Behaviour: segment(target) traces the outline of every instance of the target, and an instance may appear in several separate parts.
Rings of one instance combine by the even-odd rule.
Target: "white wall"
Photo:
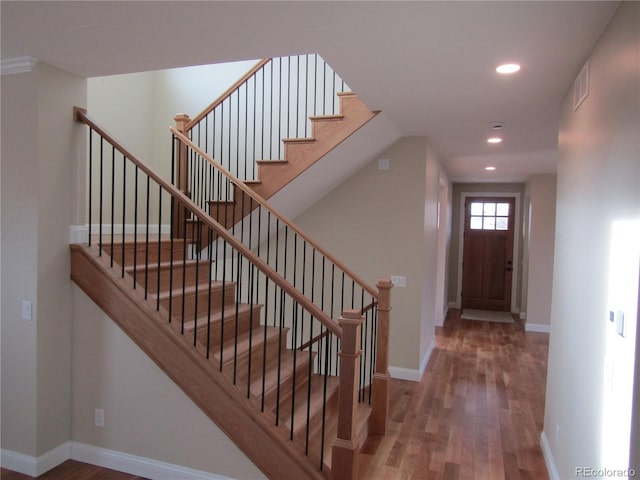
[[[437,244],[437,203],[439,192],[439,175],[444,173],[438,163],[437,155],[424,137],[402,138],[378,157],[390,160],[390,170],[377,170],[377,159],[371,162],[294,220],[296,224],[372,285],[380,279],[395,275],[407,275],[407,288],[394,287],[391,292],[392,304],[390,335],[390,365],[396,368],[396,374],[416,378],[434,340],[435,292],[438,279],[436,258]]]
[[[556,190],[556,175],[533,175],[528,182],[529,203],[528,220],[528,234],[525,239],[527,244],[528,262],[526,287],[526,328],[542,329],[550,323],[553,268],[555,228]]]
[[[73,440],[85,444],[209,472],[232,478],[264,478],[263,474],[245,455],[119,327],[77,287],[73,286],[73,308],[74,322],[73,333],[74,359],[72,371],[73,389]],[[94,408],[104,409],[105,427],[94,427]]]
[[[574,478],[577,467],[624,469],[628,467],[632,405],[640,400],[637,388],[633,391],[633,366],[635,362],[640,244],[640,146],[638,141],[640,128],[640,3],[623,1],[590,55],[590,94],[575,113],[572,103],[573,88],[569,88],[562,105],[560,118],[556,233],[548,374],[543,441],[548,459],[554,464],[560,478]],[[624,310],[627,333],[624,338],[616,334],[614,326],[607,317],[610,310]]]
[[[77,143],[80,130],[73,120],[73,105],[83,106],[86,99],[86,80],[41,63],[32,72],[2,77],[2,255],[4,261],[2,274],[2,449],[33,457],[39,456],[67,442],[70,438],[71,410],[71,283],[69,279],[69,253],[68,246],[69,226],[78,210],[75,206]],[[32,321],[21,320],[21,304],[23,300],[32,301]]]

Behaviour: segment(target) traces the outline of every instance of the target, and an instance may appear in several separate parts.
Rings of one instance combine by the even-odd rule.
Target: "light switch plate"
[[[407,283],[407,276],[393,275],[391,277],[391,281],[394,286],[402,288],[406,287]]]
[[[617,333],[623,337],[625,336],[624,333],[624,312],[622,311],[616,311],[615,320],[615,324]]]

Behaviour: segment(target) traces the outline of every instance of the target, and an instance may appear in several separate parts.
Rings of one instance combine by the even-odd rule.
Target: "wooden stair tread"
[[[293,380],[294,366],[294,353],[290,350],[283,349],[277,354],[270,358],[265,366],[252,366],[250,391],[258,398],[262,397],[262,372],[265,372],[264,385],[265,405],[269,408],[273,407],[275,410],[275,401],[277,397],[278,383],[278,361],[280,361],[280,395],[286,394],[287,382]],[[296,355],[296,363],[295,367],[296,375],[296,383],[304,381],[306,377],[308,358],[300,358],[300,355]],[[248,369],[240,373],[238,382],[246,385],[249,374]]]
[[[175,288],[171,290],[162,290],[158,296],[153,298],[159,297],[160,301],[169,299],[169,297],[178,298],[184,294],[187,295],[206,292],[209,290],[209,279],[205,278],[196,285],[191,286],[187,286],[183,289],[182,287]],[[225,282],[223,287],[223,282],[211,280],[211,287],[212,291],[226,289],[235,287],[235,282]],[[150,292],[150,294],[154,294],[154,292]]]
[[[262,366],[263,354],[267,345],[266,351],[272,354],[274,349],[268,347],[278,343],[278,337],[287,335],[288,329],[281,330],[275,327],[261,325],[249,331],[239,334],[237,342],[232,339],[225,340],[222,345],[222,360],[223,368],[233,368],[234,361],[239,370],[248,367],[249,354],[251,353],[252,369],[254,362]],[[216,341],[211,343],[210,350],[211,355],[219,362],[221,357],[219,337]],[[248,346],[251,342],[251,348]]]
[[[307,401],[309,397],[309,381],[304,384],[297,387],[295,391],[296,395],[294,400],[292,395],[287,396],[287,398],[281,400],[280,411],[286,420],[285,425],[290,427],[291,419],[291,413],[292,405],[294,408],[294,435],[300,433],[302,428],[306,430],[307,410]],[[321,423],[315,426],[314,418],[320,417],[320,421],[322,415],[324,392],[325,375],[312,374],[310,379],[311,391],[311,401],[309,405],[309,415],[310,433],[315,431],[316,427],[321,426]],[[327,386],[326,393],[327,413],[332,413],[331,411],[336,405],[331,405],[338,402],[339,381],[339,377],[333,376],[326,376]]]
[[[222,310],[221,305],[212,305],[211,314],[199,315],[196,319],[183,322],[185,331],[191,331],[195,328],[201,329],[206,327],[209,317],[212,323],[219,323],[222,319]],[[239,315],[243,314],[250,313],[251,309],[258,310],[263,306],[259,304],[254,304],[238,303],[237,311],[235,302],[226,306],[224,313],[225,318],[231,318],[236,315],[236,311]]]
[[[168,261],[161,261],[160,263],[154,262],[150,263],[147,267],[147,270],[152,271],[160,269],[167,269],[173,267],[171,266],[180,268],[183,266],[189,267],[193,267],[197,265],[203,268],[209,268],[209,267],[213,261],[187,259],[189,260],[178,259],[174,259],[174,262]],[[129,265],[124,267],[127,274],[136,270],[140,273],[140,270],[144,270],[144,268],[141,269],[140,265]]]

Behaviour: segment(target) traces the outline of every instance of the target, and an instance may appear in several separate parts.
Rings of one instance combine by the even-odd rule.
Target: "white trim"
[[[174,480],[178,477],[182,480],[226,480],[230,478],[169,463],[94,446],[71,441],[71,457],[76,460],[142,477],[158,480]]]
[[[552,455],[550,446],[545,433],[544,430],[541,434],[541,440],[540,442],[543,455],[549,476],[551,480],[559,480],[559,475]]]
[[[526,323],[525,326],[525,331],[533,332],[550,333],[550,326],[548,325],[538,324],[534,324]]]
[[[89,225],[72,225],[70,228],[70,244],[84,243],[88,243],[89,229]],[[147,224],[137,224],[137,230],[135,224],[124,224],[124,234],[132,234],[136,233],[142,235],[147,233]],[[159,229],[157,224],[151,224],[148,229],[148,234],[157,234],[166,235],[170,234],[171,229],[169,224],[162,224]],[[112,224],[102,224],[102,231],[104,235],[111,235]],[[123,233],[123,224],[113,224],[113,233],[119,235]],[[91,231],[92,235],[100,233],[100,224],[91,224]]]
[[[515,198],[513,253],[513,267],[511,297],[511,312],[517,312],[516,304],[519,273],[519,263],[520,259],[519,255],[521,227],[521,205],[521,194],[518,192],[461,192],[459,211],[459,237],[458,262],[456,302],[461,306],[462,274],[462,267],[464,247],[465,202],[467,197],[485,197],[508,198]]]
[[[4,59],[0,61],[0,74],[3,75],[15,74],[24,73],[28,73],[32,71],[35,67],[38,61],[38,60],[32,57],[26,56],[12,58],[8,59]]]
[[[522,320],[526,320],[526,313],[525,311],[521,311],[519,315],[520,319]]]
[[[461,306],[459,302],[448,302],[448,308],[451,309],[460,309]]]
[[[0,462],[4,468],[34,477],[41,475],[67,460],[71,459],[130,474],[156,480],[173,480],[177,478],[184,480],[229,480],[229,477],[168,463],[153,459],[134,455],[76,442],[69,441],[38,457],[34,457],[4,449],[0,450]]]
[[[435,319],[435,326],[440,327],[444,326],[444,320],[445,320],[448,313],[449,307],[447,306],[441,314],[440,317]]]
[[[38,457],[34,457],[3,449],[1,451],[1,463],[4,468],[31,476],[36,477],[44,473],[62,463],[70,458],[70,447],[69,442],[67,442],[49,451]]]
[[[391,378],[411,381],[420,382],[432,353],[435,346],[435,339],[433,339],[426,352],[423,358],[419,369],[412,369],[401,367],[397,367],[389,366],[388,368],[389,374]]]
[[[34,477],[38,476],[37,469],[37,460],[36,458],[19,453],[4,449],[1,450],[0,461],[2,467],[10,470]]]

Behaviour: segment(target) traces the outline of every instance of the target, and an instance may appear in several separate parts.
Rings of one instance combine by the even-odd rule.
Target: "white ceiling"
[[[555,172],[557,152],[557,118],[561,101],[617,6],[617,2],[572,1],[568,2],[426,2],[420,1],[334,2],[189,2],[175,1],[153,2],[57,2],[1,1],[2,61],[26,55],[85,77],[107,75],[293,54],[317,52],[325,58],[373,110],[380,109],[404,136],[426,135],[441,154],[452,181],[523,181],[532,173]],[[500,77],[493,69],[504,60],[522,63],[522,71],[512,77]],[[504,122],[504,142],[498,146],[485,143],[493,121]],[[498,168],[491,174],[482,169],[490,163]]]

